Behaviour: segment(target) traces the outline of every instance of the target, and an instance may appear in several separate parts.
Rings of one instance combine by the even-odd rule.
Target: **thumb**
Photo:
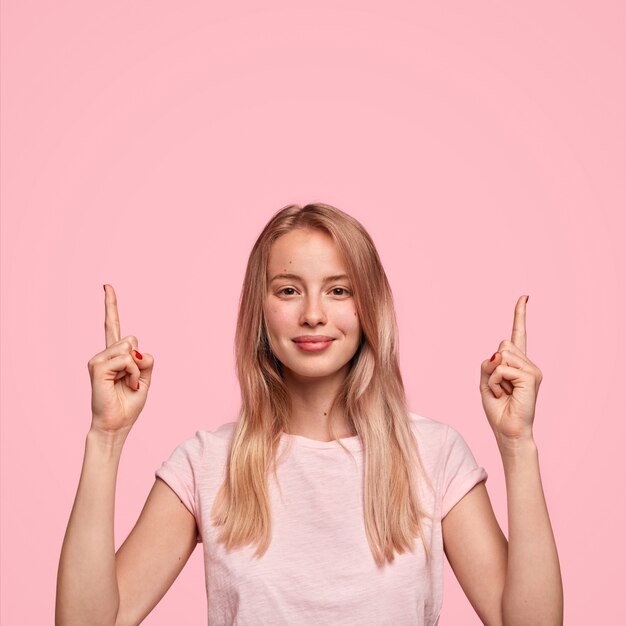
[[[154,363],[154,359],[152,355],[146,352],[142,353],[135,350],[132,351],[133,358],[140,371],[140,385],[143,387],[150,387]]]
[[[501,362],[502,357],[499,352],[495,352],[490,359],[483,361],[481,365],[480,388],[481,394],[491,390],[488,384],[489,379],[494,370]]]

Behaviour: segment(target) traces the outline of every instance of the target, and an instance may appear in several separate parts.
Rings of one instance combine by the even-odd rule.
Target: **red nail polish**
[[[134,350],[135,354],[138,359],[142,360],[143,358],[142,354],[141,354],[136,350]]]
[[[528,302],[529,296],[527,296],[526,300],[526,304]]]
[[[490,362],[494,360],[496,357],[497,353],[498,352],[494,353],[490,360]]]
[[[138,382],[137,389],[138,391],[140,389],[140,385]]]

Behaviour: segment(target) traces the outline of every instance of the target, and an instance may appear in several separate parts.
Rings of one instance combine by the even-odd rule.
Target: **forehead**
[[[322,231],[310,229],[296,229],[279,237],[271,246],[268,261],[268,275],[270,279],[275,273],[286,272],[316,274],[329,272],[336,273],[345,272],[345,267],[339,249],[331,236]]]

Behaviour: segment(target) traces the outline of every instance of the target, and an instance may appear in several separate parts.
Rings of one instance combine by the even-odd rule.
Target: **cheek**
[[[269,332],[273,334],[279,333],[286,327],[290,325],[292,316],[287,308],[274,305],[270,305],[265,308],[265,315]]]
[[[359,334],[360,330],[360,322],[355,308],[351,307],[341,313],[337,320],[337,325],[347,334]]]

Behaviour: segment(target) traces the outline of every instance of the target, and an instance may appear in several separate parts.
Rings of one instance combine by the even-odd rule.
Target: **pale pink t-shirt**
[[[272,478],[268,481],[272,510],[273,532],[270,547],[260,561],[252,557],[256,547],[247,546],[229,553],[216,541],[217,531],[210,522],[210,511],[223,478],[229,443],[235,423],[224,424],[212,432],[201,430],[177,447],[155,474],[169,485],[196,519],[204,552],[209,625],[356,625],[413,625],[436,626],[442,605],[444,557],[440,519],[476,484],[487,479],[487,472],[477,464],[467,444],[458,432],[443,423],[410,412],[411,424],[416,434],[422,462],[434,488],[434,494],[422,481],[419,493],[422,505],[434,517],[434,524],[427,519],[424,524],[433,558],[428,566],[421,539],[416,539],[414,552],[395,556],[394,563],[378,570],[367,542],[362,507],[363,449],[358,435],[340,440],[354,454],[354,461],[335,441],[325,442],[283,433],[279,453],[292,443],[278,468],[278,486]]]

